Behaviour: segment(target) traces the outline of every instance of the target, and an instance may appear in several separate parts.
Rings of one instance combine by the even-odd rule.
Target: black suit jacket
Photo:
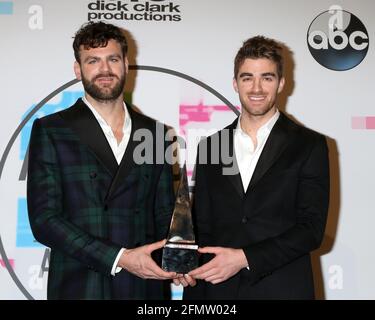
[[[229,279],[219,284],[213,285],[199,280],[196,287],[184,289],[184,299],[314,299],[314,289],[311,262],[309,253],[320,246],[325,229],[329,198],[329,165],[327,144],[324,136],[295,123],[281,113],[269,136],[258,162],[246,193],[243,189],[240,174],[230,174],[230,168],[237,168],[233,147],[233,132],[237,125],[237,120],[223,130],[200,142],[198,158],[205,159],[204,150],[208,150],[208,164],[196,163],[196,182],[193,211],[199,246],[218,246],[243,249],[249,264],[250,271],[245,268]],[[226,151],[222,146],[228,146],[232,161],[225,157]],[[202,263],[208,261],[211,257],[204,255]]]

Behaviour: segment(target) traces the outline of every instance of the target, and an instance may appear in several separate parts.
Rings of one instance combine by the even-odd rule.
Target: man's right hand
[[[172,279],[176,278],[177,276],[176,272],[167,272],[161,269],[155,262],[151,257],[151,253],[156,250],[164,247],[166,241],[165,239],[160,241],[132,249],[126,249],[122,254],[118,262],[118,266],[139,277],[145,279],[157,279],[161,280]]]

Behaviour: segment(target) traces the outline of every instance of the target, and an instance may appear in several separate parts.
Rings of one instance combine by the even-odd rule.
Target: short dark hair
[[[113,40],[117,41],[120,45],[123,53],[123,57],[126,57],[128,46],[126,38],[120,28],[111,24],[103,22],[93,22],[91,21],[81,26],[81,27],[76,33],[74,37],[73,46],[74,53],[76,61],[80,64],[80,53],[79,55],[80,46],[83,45],[85,49],[103,47],[107,46],[109,40]]]
[[[245,41],[242,46],[239,50],[235,58],[234,63],[234,77],[237,78],[240,67],[247,58],[254,59],[265,58],[270,60],[276,63],[277,67],[277,72],[280,79],[283,75],[283,67],[282,46],[280,43],[272,39],[261,36],[255,36]]]

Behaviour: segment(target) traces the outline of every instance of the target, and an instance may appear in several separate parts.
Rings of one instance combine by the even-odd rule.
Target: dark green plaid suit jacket
[[[134,151],[145,145],[155,151],[157,144],[164,150],[167,146],[166,140],[156,141],[157,122],[128,108],[132,121],[132,132],[123,160],[119,166],[98,123],[89,109],[80,98],[73,106],[65,110],[34,121],[30,140],[27,191],[29,219],[34,236],[41,243],[51,248],[47,295],[48,299],[161,299],[166,296],[163,288],[168,287],[164,282],[155,280],[143,280],[123,270],[114,277],[110,274],[115,258],[122,247],[133,248],[165,238],[173,211],[174,201],[172,167],[164,161],[150,164],[136,164],[133,158]],[[152,138],[151,144],[134,139],[134,133],[140,129],[148,129]]]

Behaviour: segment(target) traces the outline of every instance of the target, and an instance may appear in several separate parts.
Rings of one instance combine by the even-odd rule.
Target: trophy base
[[[162,265],[162,269],[169,272],[174,272],[178,273],[185,274],[198,267],[198,245],[183,245],[167,243],[163,249]]]

